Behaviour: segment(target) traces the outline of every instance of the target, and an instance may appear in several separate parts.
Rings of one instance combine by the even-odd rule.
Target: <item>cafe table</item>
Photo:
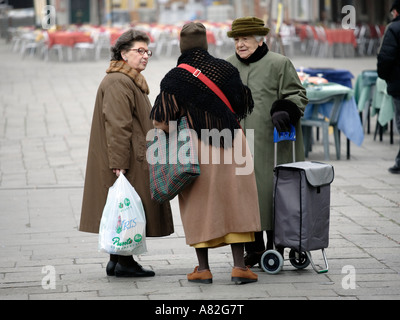
[[[68,59],[70,61],[72,61],[72,50],[75,44],[80,43],[92,43],[93,41],[90,32],[73,31],[75,32],[65,31],[55,31],[53,32],[48,32],[48,45],[49,49],[56,45],[61,45],[67,47]]]
[[[331,118],[334,107],[334,101],[324,102],[328,99],[342,94],[342,98],[340,102],[337,117],[337,127],[340,133],[342,131],[347,138],[347,159],[350,159],[350,140],[358,146],[362,145],[364,138],[364,134],[356,103],[354,97],[354,90],[340,84],[329,82],[331,83],[316,85],[308,85],[306,89],[307,91],[307,96],[309,100],[309,104],[307,105],[303,119],[305,120],[314,119],[321,116],[327,119]]]
[[[322,74],[322,77],[330,82],[336,83],[351,88],[353,88],[352,81],[354,77],[354,76],[350,71],[345,69],[323,68],[305,68],[304,67],[303,72],[311,77],[316,77],[319,75],[317,74]],[[298,71],[300,70],[299,68]]]

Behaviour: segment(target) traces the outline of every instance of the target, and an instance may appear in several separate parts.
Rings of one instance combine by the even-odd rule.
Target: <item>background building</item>
[[[356,10],[357,23],[386,24],[390,19],[389,10],[393,0],[256,0],[174,0],[0,0],[0,6],[8,7],[16,9],[35,8],[36,24],[40,24],[42,8],[46,5],[53,5],[56,11],[56,24],[61,25],[77,24],[110,25],[128,24],[132,22],[139,22],[173,24],[178,22],[197,19],[212,22],[226,22],[241,16],[255,15],[269,22],[275,21],[278,16],[278,3],[283,3],[283,19],[287,22],[319,23],[330,24],[340,23],[343,17],[341,10],[346,5],[353,5]]]

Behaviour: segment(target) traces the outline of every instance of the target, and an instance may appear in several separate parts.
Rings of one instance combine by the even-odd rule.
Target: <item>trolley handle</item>
[[[274,169],[277,165],[277,144],[282,141],[292,141],[293,147],[293,162],[295,162],[295,147],[296,135],[296,131],[295,127],[291,124],[290,125],[290,131],[288,132],[281,132],[279,133],[275,127],[274,130]]]
[[[281,132],[279,133],[275,127],[274,130],[274,143],[278,143],[282,141],[296,141],[296,131],[295,127],[291,124],[290,125],[290,131],[288,132]]]

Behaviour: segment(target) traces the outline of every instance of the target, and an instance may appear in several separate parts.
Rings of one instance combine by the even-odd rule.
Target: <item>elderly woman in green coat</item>
[[[274,154],[273,131],[275,126],[278,131],[287,131],[290,124],[294,125],[297,131],[296,152],[296,161],[304,161],[304,150],[300,119],[304,113],[305,108],[308,102],[305,89],[302,85],[295,69],[290,60],[284,56],[270,51],[264,40],[269,31],[264,25],[264,21],[254,17],[237,18],[232,25],[232,29],[227,36],[234,39],[236,53],[227,59],[231,63],[238,69],[243,83],[251,89],[254,102],[254,112],[241,122],[244,130],[254,129],[254,141],[250,141],[250,146],[254,146],[253,152],[261,219],[261,228],[267,232],[267,244],[265,245],[263,231],[256,233],[256,241],[246,245],[246,255],[245,259],[246,265],[254,266],[258,263],[264,251],[273,248],[273,182]],[[292,162],[293,160],[291,142],[284,141],[279,143],[278,150],[278,164]]]

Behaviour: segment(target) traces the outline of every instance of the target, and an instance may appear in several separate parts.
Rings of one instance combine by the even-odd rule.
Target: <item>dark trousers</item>
[[[270,250],[273,249],[273,232],[272,230],[268,230],[267,232],[266,230],[267,238],[267,244],[265,244],[264,237],[264,231],[256,232],[255,233],[255,241],[253,242],[249,242],[245,244],[245,249],[247,253],[262,252],[266,250]]]

